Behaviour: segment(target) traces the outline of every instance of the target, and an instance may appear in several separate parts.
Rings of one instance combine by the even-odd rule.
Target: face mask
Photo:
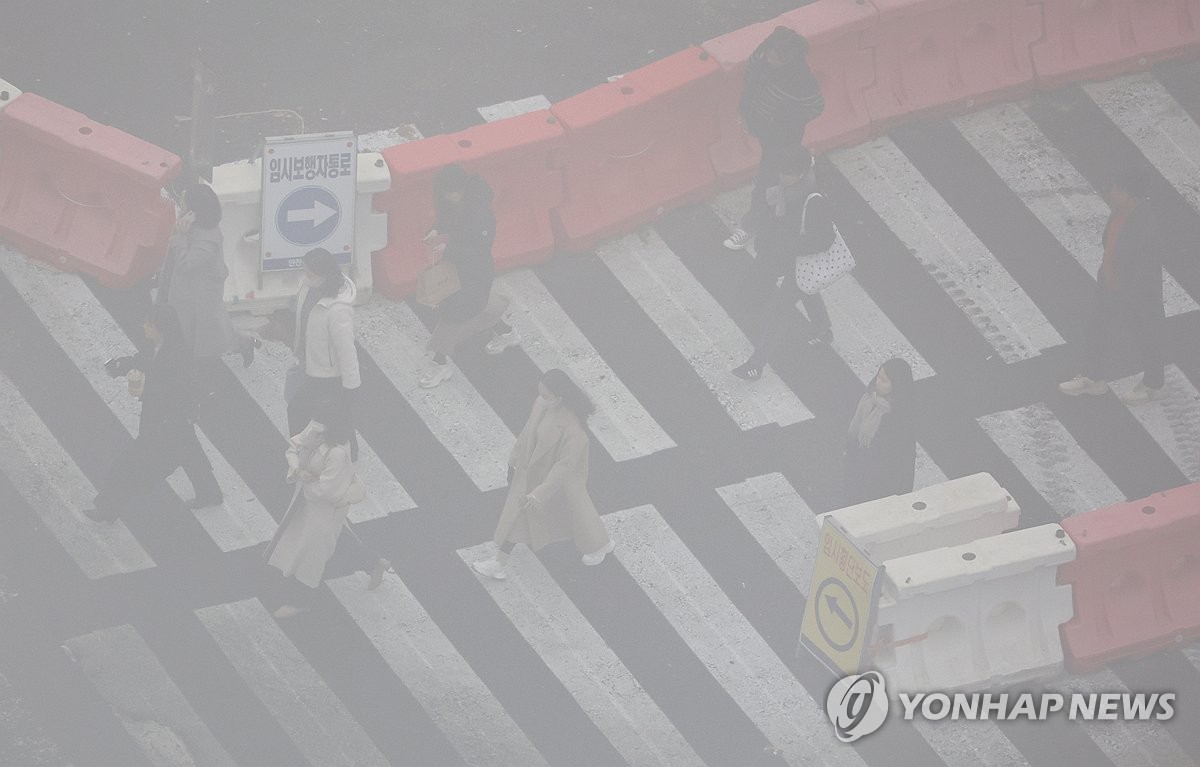
[[[547,397],[539,393],[538,398],[538,403],[542,406],[548,408],[556,406],[561,401],[561,397]]]
[[[311,288],[319,287],[322,283],[321,279],[312,275],[306,274],[303,278],[303,283],[307,286]]]

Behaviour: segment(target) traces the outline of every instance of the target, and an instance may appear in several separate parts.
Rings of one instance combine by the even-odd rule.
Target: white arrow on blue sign
[[[276,226],[279,232],[288,242],[298,246],[309,247],[317,245],[326,240],[336,230],[341,218],[341,204],[334,194],[325,188],[316,186],[304,186],[288,194],[279,205],[276,216]]]

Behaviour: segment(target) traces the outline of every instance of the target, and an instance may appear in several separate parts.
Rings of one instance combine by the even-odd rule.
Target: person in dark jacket
[[[181,212],[168,243],[168,252],[159,273],[155,304],[170,304],[178,314],[186,350],[194,358],[200,385],[210,392],[221,365],[220,355],[238,350],[246,367],[252,363],[255,349],[261,342],[252,337],[234,330],[224,303],[224,286],[229,273],[223,254],[223,237],[219,227],[221,216],[220,202],[214,190],[205,184],[196,183],[186,188],[182,196]]]
[[[427,347],[434,353],[432,367],[418,382],[424,388],[432,388],[451,378],[452,370],[449,360],[458,344],[472,336],[490,329],[492,336],[486,347],[487,353],[495,355],[521,342],[517,330],[502,320],[508,306],[508,298],[493,290],[495,273],[492,252],[496,222],[492,209],[492,190],[480,176],[468,173],[459,165],[448,165],[439,171],[434,181],[435,226],[426,237],[426,243],[442,242],[434,247],[434,252],[456,266],[460,288],[437,307],[437,323]]]
[[[830,316],[820,294],[807,295],[798,288],[795,276],[796,257],[823,253],[836,242],[836,233],[829,201],[817,192],[813,158],[806,153],[804,157],[793,155],[783,163],[776,185],[767,189],[765,196],[769,203],[769,215],[759,237],[757,253],[749,278],[754,290],[754,301],[766,303],[760,329],[753,339],[754,351],[749,360],[731,372],[746,380],[757,380],[773,352],[785,336],[797,302],[802,303],[812,326],[811,342],[828,342],[832,335]]]
[[[916,443],[912,369],[906,361],[894,357],[883,364],[859,401],[849,427],[845,451],[844,505],[852,505],[879,498],[911,492],[914,484]]]
[[[198,440],[193,423],[197,402],[192,361],[186,350],[177,313],[168,304],[151,307],[143,328],[149,347],[135,356],[111,360],[105,365],[110,375],[127,377],[131,394],[140,398],[142,405],[137,436],[131,446],[116,460],[99,486],[93,509],[85,510],[84,514],[93,520],[111,522],[118,518],[123,506],[180,467],[184,469],[195,490],[195,497],[186,504],[193,509],[222,504],[223,497],[211,465]]]
[[[1121,174],[1111,185],[1107,195],[1111,210],[1103,237],[1103,254],[1085,340],[1083,373],[1059,385],[1060,391],[1070,396],[1104,394],[1110,389],[1102,377],[1103,358],[1110,340],[1114,319],[1124,325],[1137,341],[1143,369],[1142,377],[1133,389],[1120,395],[1128,404],[1140,404],[1162,396],[1165,379],[1165,364],[1160,338],[1165,317],[1163,304],[1162,265],[1163,244],[1160,227],[1152,204],[1148,199],[1148,180],[1143,170],[1134,168]]]
[[[744,128],[760,142],[761,157],[749,210],[724,243],[726,247],[735,250],[745,248],[765,223],[769,208],[764,197],[766,188],[772,184],[782,162],[791,154],[807,155],[803,147],[804,132],[808,123],[820,115],[824,108],[824,100],[818,83],[808,66],[806,58],[808,44],[804,37],[787,27],[777,26],[748,59],[740,104],[740,111]]]

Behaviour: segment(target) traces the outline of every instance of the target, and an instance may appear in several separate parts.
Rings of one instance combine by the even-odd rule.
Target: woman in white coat
[[[594,407],[587,395],[560,369],[551,369],[544,373],[539,383],[539,396],[510,456],[509,492],[494,536],[497,552],[491,559],[474,563],[473,568],[481,575],[499,580],[505,579],[509,555],[518,542],[537,550],[552,542],[573,540],[585,565],[593,566],[601,563],[614,546],[587,491],[589,440],[585,424]]]
[[[349,445],[352,429],[341,404],[334,400],[325,400],[317,404],[313,419],[303,431],[291,438],[287,453],[288,471],[287,480],[297,485],[292,502],[268,551],[268,565],[277,569],[286,578],[284,602],[273,614],[278,618],[292,617],[304,611],[312,590],[320,586],[326,565],[334,552],[350,506],[365,499],[365,489],[356,474]],[[389,561],[370,553],[371,579],[368,588],[376,588],[391,565]],[[351,531],[351,535],[364,550],[361,540]]]

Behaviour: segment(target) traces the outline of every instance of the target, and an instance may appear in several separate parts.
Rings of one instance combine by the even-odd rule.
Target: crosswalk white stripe
[[[0,268],[36,314],[41,322],[131,435],[137,434],[140,406],[137,399],[129,395],[125,378],[113,379],[104,371],[103,364],[108,358],[135,353],[134,345],[78,276],[59,272],[0,247]],[[203,444],[225,498],[223,506],[196,510],[195,516],[211,535],[215,529],[222,538],[213,538],[224,551],[260,542],[250,532],[274,528],[274,521],[230,464],[206,439]],[[228,531],[237,531],[233,537],[224,537]],[[173,487],[184,487],[176,482]]]
[[[1109,207],[1063,154],[1041,131],[1022,109],[1014,104],[1005,104],[954,119],[957,128],[1026,206],[1092,276],[1098,272],[1103,257],[1102,236],[1109,213]],[[1164,276],[1164,300],[1168,315],[1182,314],[1200,307],[1169,274]]]
[[[486,491],[507,486],[507,459],[515,440],[511,431],[459,370],[447,381],[433,389],[421,389],[417,380],[430,363],[426,347],[430,334],[407,304],[381,299],[377,299],[357,309],[356,326],[360,342],[396,388],[434,435],[446,448],[480,490]]]
[[[915,378],[920,379],[933,375],[934,371],[919,353],[851,274],[839,280],[821,293],[829,311],[834,332],[833,348],[864,384],[874,376],[882,362],[893,357],[903,358],[912,365]],[[749,208],[751,187],[747,186],[718,196],[711,203],[712,210],[731,227],[738,226],[739,216]]]
[[[1092,99],[1193,208],[1200,212],[1200,128],[1183,108],[1151,74],[1144,73],[1102,82],[1084,84],[1084,89]]]
[[[864,765],[856,750],[835,740],[822,707],[818,705],[652,506],[642,506],[606,515],[605,522],[616,544],[616,556],[699,659],[790,765]]]
[[[717,488],[717,492],[781,570],[807,599],[819,543],[817,520],[807,505],[782,474],[775,473],[747,479],[738,484]],[[1024,758],[993,722],[925,722],[917,720],[915,726],[947,767],[972,767],[981,763],[992,767],[1011,767],[1027,764]]]
[[[521,333],[523,350],[542,371],[557,367],[568,373],[593,400],[598,410],[589,421],[589,428],[614,460],[621,461],[642,457],[676,445],[621,381],[531,270],[517,270],[497,279],[513,300],[510,321]]]
[[[914,490],[945,482],[948,478],[932,459],[924,448],[918,443],[916,447],[916,455],[914,485]]]
[[[359,724],[257,600],[253,599],[201,608],[195,613],[245,682],[276,719],[312,765],[356,767],[389,764]]]
[[[480,107],[476,109],[486,122],[490,122],[550,108],[551,104],[545,96],[540,94],[521,99],[503,102],[489,106]]]
[[[249,368],[242,367],[241,363],[228,362],[229,367],[258,406],[276,426],[280,434],[287,436],[286,402],[283,397],[283,389],[286,372],[295,362],[291,349],[281,342],[264,340],[255,357],[255,363]],[[389,512],[415,508],[416,504],[379,457],[360,435],[359,440],[359,454],[356,468],[368,491],[366,502],[352,505],[348,517],[353,523],[385,517]]]
[[[1130,411],[1191,482],[1200,482],[1200,394],[1183,373],[1173,364],[1167,364],[1165,371],[1164,398],[1139,405],[1129,406]],[[1132,388],[1141,374],[1114,382],[1114,387],[1122,390]]]
[[[90,504],[96,492],[91,484],[6,376],[0,373],[0,468],[83,572],[92,579],[154,567],[155,563],[121,520],[112,525],[94,523],[82,516],[81,510]]]
[[[889,138],[883,137],[831,155],[836,166],[950,296],[1007,364],[1036,356],[1043,350],[1064,343],[1062,338],[1009,273]]]
[[[511,765],[546,766],[545,761],[528,738],[399,578],[388,577],[376,591],[366,591],[360,578],[348,576],[328,581],[328,585],[381,655],[465,761],[472,766]]]
[[[644,230],[600,245],[596,251],[606,265],[700,376],[742,430],[770,424],[788,425],[812,418],[812,413],[768,366],[757,382],[742,382],[729,371],[746,361],[753,346],[720,305],[703,287],[654,231]]]
[[[130,625],[124,624],[68,639],[64,644],[64,648],[101,696],[107,700],[117,718],[152,763],[160,767],[194,767],[198,765],[217,767],[234,767],[235,763],[194,710],[140,634]]]
[[[1083,727],[1089,737],[1116,767],[1175,767],[1195,764],[1194,760],[1183,750],[1171,734],[1158,721],[1118,720],[1090,721],[1079,719],[1078,723]],[[1112,671],[1105,669],[1087,676],[1071,676],[1055,680],[1046,686],[1065,695],[1075,692],[1085,694],[1128,693],[1128,689]]]
[[[782,474],[774,473],[750,478],[741,483],[717,488],[717,493],[785,575],[789,578],[804,597],[808,597],[820,536],[818,523],[813,511]]]
[[[988,435],[1016,466],[1033,487],[1062,518],[1123,501],[1125,497],[1102,470],[1086,453],[1045,404],[1038,404],[979,417],[978,421]]]
[[[631,767],[659,765],[666,767],[703,764],[701,760],[620,660],[537,559],[522,546],[510,561],[510,577],[505,581],[488,581],[485,588],[512,623]],[[493,544],[487,543],[458,551],[460,557],[468,564],[489,557],[494,551]]]

